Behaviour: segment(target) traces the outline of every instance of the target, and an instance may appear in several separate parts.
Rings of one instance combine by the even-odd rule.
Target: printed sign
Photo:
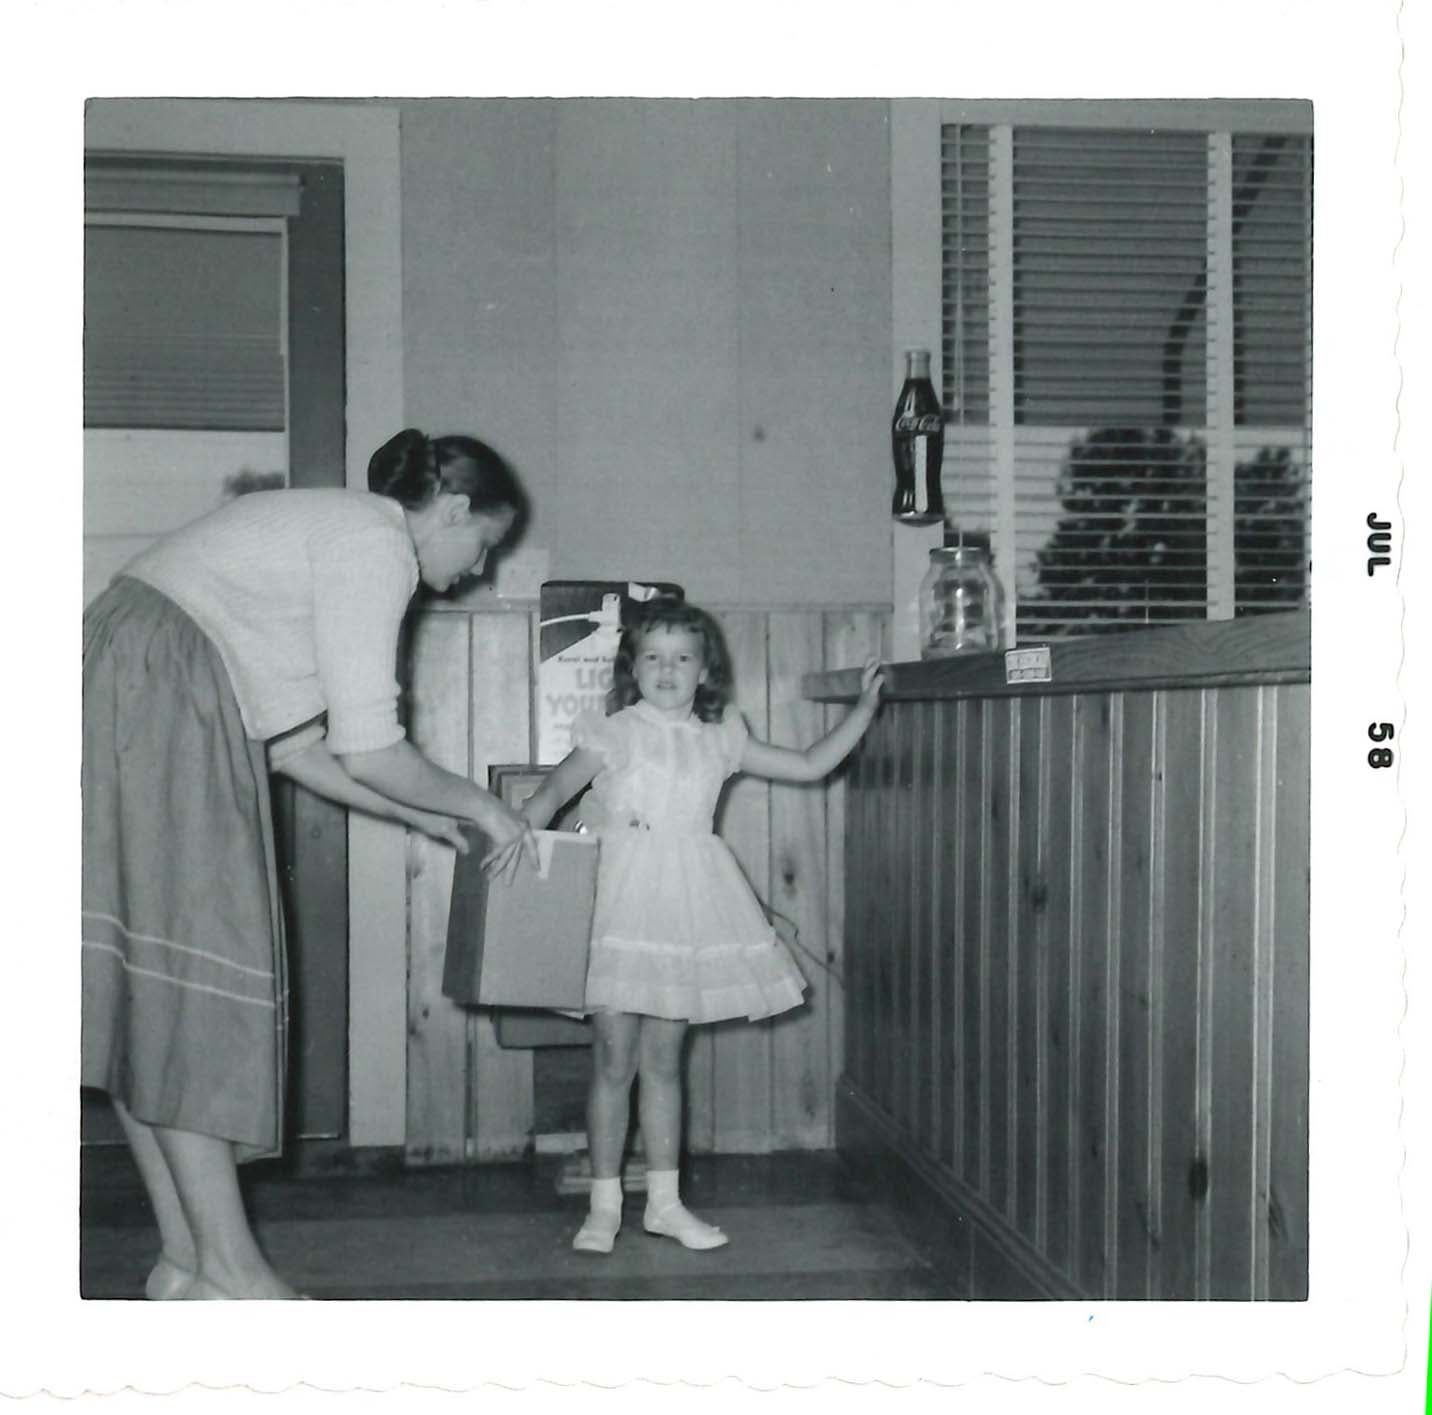
[[[1051,651],[1048,645],[1007,650],[1005,654],[1006,685],[1025,682],[1042,683],[1052,682],[1052,670]]]

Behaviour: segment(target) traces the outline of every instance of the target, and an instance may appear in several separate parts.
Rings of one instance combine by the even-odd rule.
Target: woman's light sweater
[[[167,536],[127,565],[125,572],[157,588],[187,612],[215,644],[229,672],[247,731],[261,741],[286,733],[327,711],[328,747],[337,754],[380,749],[404,738],[397,711],[396,653],[401,622],[418,580],[417,560],[402,507],[389,497],[343,490],[303,489],[249,493]],[[288,754],[322,734],[312,728],[284,742]]]

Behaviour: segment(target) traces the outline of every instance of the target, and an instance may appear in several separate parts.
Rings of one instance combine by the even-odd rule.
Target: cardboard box
[[[474,835],[472,851],[456,860],[442,984],[443,994],[459,1003],[578,1010],[584,1006],[588,954],[595,898],[599,842],[596,836],[548,831],[536,831],[541,867],[536,871],[524,860],[511,881],[487,879],[479,865],[488,847],[483,836]]]
[[[581,711],[603,712],[621,631],[646,602],[659,595],[683,598],[683,587],[668,582],[642,583],[631,581],[547,581],[540,586],[537,695],[537,761],[543,764],[556,764],[571,750],[571,725]]]

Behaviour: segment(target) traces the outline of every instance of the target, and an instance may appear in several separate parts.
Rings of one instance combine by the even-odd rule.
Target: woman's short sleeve
[[[743,716],[733,704],[726,708],[719,729],[721,736],[722,753],[726,763],[727,775],[733,774],[739,770],[745,747],[749,737],[749,732]]]
[[[585,710],[572,721],[572,747],[590,751],[601,757],[606,767],[619,766],[626,761],[628,754],[622,724],[614,717],[609,717],[596,710]]]
[[[326,724],[323,718],[319,717],[268,740],[266,745],[270,770],[278,770],[285,763],[303,752],[316,743],[324,739],[326,732]]]

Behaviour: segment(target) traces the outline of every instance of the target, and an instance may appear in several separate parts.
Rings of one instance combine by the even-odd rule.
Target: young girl
[[[882,684],[877,662],[865,665],[859,702],[836,728],[805,751],[778,747],[751,738],[731,700],[732,672],[721,632],[710,615],[679,600],[656,600],[621,638],[609,701],[613,715],[584,714],[573,727],[574,748],[523,807],[531,826],[542,829],[565,802],[594,782],[581,811],[582,824],[601,835],[601,856],[586,997],[596,1036],[586,1119],[593,1176],[589,1213],[572,1245],[580,1251],[610,1253],[621,1224],[620,1166],[626,1140],[631,1082],[639,1074],[639,1111],[648,1164],[644,1228],[696,1250],[721,1247],[726,1233],[694,1216],[679,1200],[678,1163],[682,1116],[681,1049],[687,1024],[776,1015],[801,1003],[805,983],[792,957],[775,933],[728,847],[713,831],[713,813],[724,781],[738,770],[777,781],[810,782],[823,778],[854,748],[874,717]]]

